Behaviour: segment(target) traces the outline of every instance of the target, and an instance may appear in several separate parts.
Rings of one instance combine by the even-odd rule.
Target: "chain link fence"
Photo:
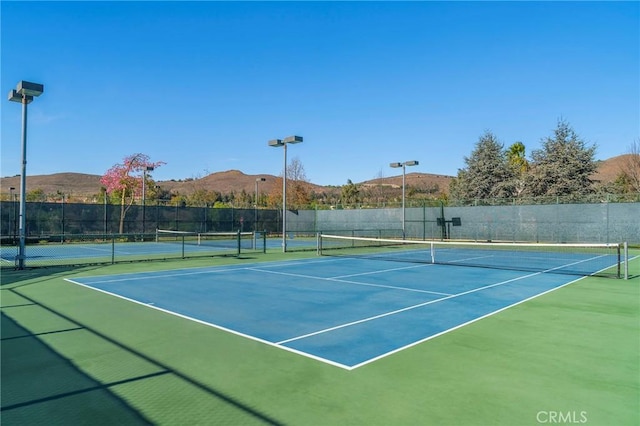
[[[407,203],[407,207],[363,208],[359,206],[344,206],[332,209],[287,210],[287,228],[288,250],[316,250],[315,234],[320,233],[391,238],[435,239],[449,239],[475,241],[547,242],[554,243],[611,243],[627,241],[631,245],[640,245],[640,202],[555,203],[547,204],[447,205],[429,201],[418,207],[415,203]],[[91,240],[110,241],[153,242],[156,229],[192,232],[257,232],[272,237],[270,247],[278,247],[277,238],[282,235],[282,210],[264,209],[247,209],[154,205],[133,205],[127,209],[120,232],[122,206],[110,204],[38,203],[26,203],[26,222],[27,266],[38,266],[38,251],[46,246]],[[13,267],[18,243],[19,202],[1,201],[0,206],[0,228],[2,247],[2,267]]]

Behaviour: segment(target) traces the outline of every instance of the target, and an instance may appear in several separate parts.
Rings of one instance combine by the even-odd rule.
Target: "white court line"
[[[154,302],[144,302],[137,300],[101,289],[67,278],[65,278],[66,281],[112,296],[150,308],[204,325],[255,341],[290,352],[316,360],[321,362],[348,370],[352,369],[349,366],[327,359],[305,352],[284,346],[279,345],[273,342],[251,335],[240,332],[226,327],[211,323],[156,306]]]
[[[375,357],[350,367],[349,370],[353,370],[404,350],[453,331],[476,322],[494,315],[511,308],[562,288],[585,278],[584,276],[550,289],[499,309],[455,326],[424,338]]]
[[[77,279],[86,279],[90,280],[101,276],[106,277],[122,277],[122,278],[97,281],[92,281],[92,283],[117,282],[117,281],[147,279],[185,276],[197,274],[216,273],[233,271],[246,270],[258,265],[262,268],[269,267],[279,267],[322,262],[326,261],[345,260],[343,259],[335,259],[331,259],[312,261],[308,261],[304,259],[293,261],[286,261],[255,263],[249,263],[241,265],[227,265],[179,268],[165,271],[149,271],[132,273],[99,275],[93,276],[87,276],[77,277]],[[137,275],[150,274],[143,276]]]
[[[312,336],[343,328],[365,322],[392,315],[425,306],[446,300],[462,296],[468,294],[505,284],[538,275],[543,273],[541,272],[537,272],[508,280],[484,286],[463,292],[450,295],[445,297],[422,303],[370,317],[321,330],[304,335],[277,342],[277,344],[282,344],[306,338]]]
[[[92,246],[86,245],[70,246],[72,245],[62,245],[63,248],[69,247],[70,250],[73,246],[73,248],[91,250],[102,252],[110,253],[112,252],[110,243],[105,243],[110,245],[109,246],[108,248],[100,248]],[[57,246],[56,249],[58,248]]]
[[[151,279],[158,279],[172,277],[177,277],[194,275],[203,274],[228,272],[231,271],[246,270],[251,269],[246,267],[235,267],[229,268],[219,267],[220,269],[213,270],[209,269],[203,271],[183,272],[175,274],[168,273],[164,274],[160,274],[152,272],[145,272],[145,274],[151,274],[144,276],[131,276],[134,275],[144,274],[143,273],[139,273],[127,275],[116,275],[122,277],[115,279],[107,279],[96,281],[91,281],[89,285],[105,283],[128,281],[133,281]],[[93,277],[81,277],[77,279],[86,279],[90,280]],[[73,282],[69,279],[66,280]]]
[[[587,261],[588,260],[582,260],[558,267],[539,272],[529,274],[504,281],[484,286],[456,294],[415,305],[355,321],[336,326],[277,342],[278,346],[288,343],[339,329],[385,317],[451,299],[502,285],[538,275],[558,269]],[[568,283],[551,289],[485,315],[443,331],[437,334],[410,344],[351,367],[353,369],[397,352],[422,342],[428,340],[489,316],[502,311],[508,308],[540,296],[549,292],[565,286],[580,279],[580,278]]]
[[[326,278],[326,280],[357,285],[363,286],[374,287],[386,288],[396,290],[401,290],[405,291],[421,293],[437,295],[442,296],[449,296],[453,294],[449,293],[446,293],[419,289],[404,287],[395,286],[379,284],[367,283],[348,280],[337,279],[333,278]]]
[[[247,268],[253,271],[271,274],[290,276],[292,277],[318,280],[325,281],[340,282],[362,286],[375,287],[406,291],[440,295],[450,295],[450,293],[444,293],[431,291],[412,288],[378,284],[366,283],[341,279],[332,277],[321,277],[275,271],[263,270],[259,268]],[[396,268],[399,269],[407,269],[405,268]],[[366,273],[361,274],[366,276]]]
[[[410,269],[421,268],[430,266],[433,264],[421,264],[410,266],[406,266],[394,268],[385,269],[373,271],[350,274],[331,277],[336,279],[353,277],[356,276],[369,275],[394,271]]]
[[[245,334],[228,328],[183,315],[172,311],[156,307],[149,303],[145,303],[94,287],[90,284],[84,284],[65,277],[66,281],[126,300],[180,317],[187,319],[255,341],[331,365],[350,371],[419,344],[498,313],[510,308],[569,285],[584,278],[580,277],[574,280],[499,309],[477,318],[417,341],[357,364],[350,366],[285,346],[280,343],[275,343],[250,335]],[[511,280],[490,285],[430,302],[436,302],[481,290],[543,273],[538,272]],[[178,274],[163,276],[172,276],[189,275],[193,273],[199,273],[218,272],[218,267],[186,268],[173,271],[187,271],[200,270],[193,272],[185,272]],[[301,262],[267,262],[260,266],[287,266],[293,264],[307,264],[303,259]],[[237,267],[225,268],[225,272],[248,267]],[[333,258],[325,261],[338,261],[346,259]],[[135,274],[119,274],[119,276],[130,276]],[[634,260],[640,256],[633,256],[628,260]],[[156,275],[143,278],[156,278]],[[79,279],[94,277],[79,277]]]

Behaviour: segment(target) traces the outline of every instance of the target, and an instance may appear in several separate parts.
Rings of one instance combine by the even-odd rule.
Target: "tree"
[[[529,169],[529,165],[526,156],[526,150],[525,146],[522,142],[518,141],[510,146],[506,151],[507,159],[510,165],[521,173],[525,173]]]
[[[514,195],[517,196],[521,195],[525,189],[527,171],[529,171],[529,164],[526,158],[526,150],[525,146],[521,141],[517,141],[508,148],[506,152],[507,160],[514,174]]]
[[[302,206],[309,205],[311,201],[310,189],[303,165],[297,156],[291,160],[287,167],[287,202],[288,206]],[[268,204],[275,207],[282,204],[282,176],[276,181],[268,198]]]
[[[145,171],[151,168],[156,168],[166,163],[162,162],[151,162],[148,155],[137,153],[124,158],[122,164],[117,164],[111,167],[102,177],[100,181],[105,187],[108,194],[119,197],[120,201],[121,209],[119,229],[119,233],[124,233],[124,220],[127,212],[133,203],[136,197],[141,194],[143,177],[146,175],[148,181],[144,184],[150,187],[153,182]]]
[[[341,190],[342,202],[344,204],[354,204],[360,202],[359,194],[360,192],[358,186],[353,183],[349,178],[347,184],[343,186]]]
[[[454,198],[463,199],[480,199],[496,197],[511,197],[514,192],[514,173],[508,162],[503,146],[491,132],[487,131],[479,139],[470,156],[464,158],[466,167],[459,170],[456,179],[452,182],[450,190]]]
[[[47,198],[44,192],[41,188],[37,188],[26,193],[26,201],[31,202],[42,202],[46,201]]]
[[[217,201],[221,200],[221,194],[215,191],[207,190],[209,189],[197,188],[188,198],[188,204],[192,206],[202,206],[213,205]]]
[[[287,168],[288,188],[287,198],[293,206],[302,206],[307,205],[311,202],[310,189],[303,164],[298,157],[294,157]]]
[[[597,166],[594,157],[596,149],[595,145],[588,147],[567,122],[560,119],[552,137],[548,137],[542,141],[542,149],[532,151],[532,162],[527,181],[527,192],[534,196],[572,196],[588,194],[593,192],[593,183],[589,177],[596,171]]]

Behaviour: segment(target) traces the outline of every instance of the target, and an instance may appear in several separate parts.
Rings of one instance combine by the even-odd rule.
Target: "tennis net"
[[[253,232],[195,232],[168,230],[156,229],[156,243],[179,244],[183,246],[195,246],[202,250],[217,250],[240,254],[242,250],[256,250],[257,241]]]
[[[626,265],[628,252],[626,244],[559,244],[525,243],[472,242],[431,241],[387,239],[318,234],[317,246],[319,255],[356,257],[417,263],[442,264],[538,272],[555,273],[588,276],[594,275],[621,278],[627,278]]]

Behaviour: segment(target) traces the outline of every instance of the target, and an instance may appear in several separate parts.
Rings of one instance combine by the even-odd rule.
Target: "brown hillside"
[[[63,193],[68,196],[75,197],[87,197],[99,194],[101,186],[100,181],[101,176],[95,175],[76,173],[59,173],[50,175],[39,175],[31,176],[27,175],[27,190],[32,191],[40,188],[45,194],[49,195]],[[14,194],[20,193],[20,175],[11,177],[4,177],[0,179],[0,185],[2,193],[9,193],[11,186],[15,188]]]
[[[625,163],[629,161],[630,157],[634,154],[625,154],[619,156],[613,157],[603,161],[598,164],[598,168],[596,172],[592,177],[592,179],[605,183],[614,182],[624,168]]]
[[[264,182],[259,183],[259,191],[269,193],[274,189],[274,185],[281,185],[281,180],[276,176],[264,174],[258,175],[247,175],[237,170],[230,170],[221,172],[216,172],[199,179],[160,181],[156,183],[164,189],[186,195],[190,194],[199,189],[203,189],[225,193],[244,191],[249,194],[254,194],[256,178],[266,178]],[[59,173],[50,175],[27,176],[27,185],[28,191],[40,189],[50,197],[60,192],[77,201],[89,201],[101,192],[100,176],[77,173]],[[437,192],[448,192],[449,184],[454,177],[424,173],[406,173],[406,185],[425,190],[433,190],[437,188]],[[624,163],[630,154],[626,154],[599,162],[597,172],[593,175],[594,179],[605,183],[614,181],[622,169]],[[402,184],[402,174],[395,176],[368,180],[357,184],[362,187],[388,186],[398,189]],[[1,194],[9,194],[11,186],[15,188],[14,195],[19,192],[20,180],[19,176],[0,178]],[[310,184],[313,191],[330,193],[340,191],[339,187]]]
[[[424,173],[407,173],[405,176],[405,181],[406,185],[422,189],[427,189],[438,188],[438,191],[448,193],[449,189],[449,185],[453,177],[449,176],[439,175]],[[375,186],[379,185],[384,186],[390,186],[396,188],[402,188],[402,175],[395,176],[375,179],[363,182],[361,185],[366,186]]]
[[[228,171],[212,173],[202,178],[182,181],[159,181],[158,185],[169,191],[187,195],[199,190],[203,190],[216,191],[224,194],[233,192],[238,193],[244,191],[249,194],[253,194],[255,190],[256,179],[263,178],[266,180],[259,182],[259,191],[267,193],[272,191],[276,185],[281,186],[282,182],[280,178],[275,176],[266,174],[254,175],[247,175],[240,171],[236,170],[230,170]],[[325,187],[311,184],[312,191],[321,192]]]

